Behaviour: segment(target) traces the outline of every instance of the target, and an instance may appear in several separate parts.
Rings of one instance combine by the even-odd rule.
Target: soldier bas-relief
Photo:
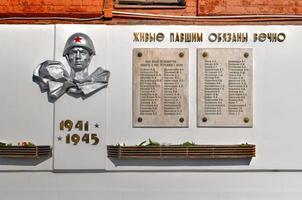
[[[66,69],[61,62],[57,61],[47,60],[42,63],[34,70],[33,75],[33,80],[38,83],[42,90],[43,91],[47,91],[49,98],[55,100],[64,94],[67,93],[75,96],[86,97],[108,86],[110,72],[99,67],[91,74],[88,73],[88,67],[93,56],[96,55],[95,49],[92,41],[89,36],[83,33],[75,33],[69,37],[66,43],[64,50],[63,55],[67,60],[70,67],[70,74]]]

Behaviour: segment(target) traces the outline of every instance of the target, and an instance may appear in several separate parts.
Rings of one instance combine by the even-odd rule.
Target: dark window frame
[[[184,9],[186,6],[186,1],[184,0],[116,0],[115,3],[115,8],[129,8],[148,9],[165,9],[163,8],[172,9]]]

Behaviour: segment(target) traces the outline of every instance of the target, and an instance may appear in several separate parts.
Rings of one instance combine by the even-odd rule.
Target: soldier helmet
[[[64,52],[63,51],[63,56],[65,56],[67,55],[69,50],[74,47],[82,47],[89,51],[91,55],[95,55],[95,51],[93,43],[89,36],[83,33],[74,33],[76,34],[71,35],[68,39],[65,45]]]

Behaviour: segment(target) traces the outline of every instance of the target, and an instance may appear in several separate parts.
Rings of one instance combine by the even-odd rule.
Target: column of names
[[[198,127],[232,127],[236,126],[241,127],[252,127],[252,49],[234,49],[230,48],[226,49],[217,49],[213,48],[211,49],[198,49],[198,109]]]
[[[134,49],[133,53],[134,61],[134,77],[133,87],[134,85],[133,96],[134,107],[133,114],[133,127],[183,127],[188,126],[188,74],[187,70],[188,64],[188,49]]]

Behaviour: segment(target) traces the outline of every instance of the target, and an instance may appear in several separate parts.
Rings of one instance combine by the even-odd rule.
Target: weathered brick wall
[[[198,4],[197,0],[186,0],[186,5],[185,9],[146,9],[124,9],[126,8],[120,9],[114,9],[115,11],[132,12],[145,13],[154,14],[166,15],[170,15],[189,16],[196,16],[197,14],[197,10]]]
[[[59,17],[100,17],[104,8],[104,1],[107,2],[105,7],[106,15],[111,16],[111,11],[135,12],[144,13],[168,15],[189,16],[226,15],[264,14],[302,14],[302,0],[186,0],[187,2],[185,9],[133,9],[115,8],[113,3],[109,3],[113,0],[0,0],[0,17],[22,16],[31,17],[50,17],[54,16]],[[98,21],[80,22],[83,23],[109,23],[113,24],[118,23],[147,23],[141,18],[134,19],[133,17],[129,18],[119,15],[113,15],[113,18],[110,22],[97,20]],[[0,23],[36,23],[32,20],[23,20],[15,21],[14,22],[8,21],[1,21]],[[196,21],[192,20],[188,22],[175,21],[171,23],[207,23],[207,21]],[[49,21],[44,20],[42,23],[58,23],[58,21],[51,20]],[[59,23],[77,23],[79,22],[63,21],[59,21]],[[152,23],[163,23],[156,18]],[[168,19],[165,23],[170,23]],[[298,18],[297,21],[302,21]],[[208,22],[213,24],[213,21]],[[41,21],[36,22],[40,23]]]
[[[256,14],[302,14],[302,0],[198,0],[198,15],[235,15]]]
[[[121,11],[140,12],[144,12],[157,14],[192,15],[190,16],[203,15],[217,15],[252,14],[302,14],[302,0],[187,0],[187,4],[186,9],[115,9]],[[81,16],[85,15],[94,16],[99,16],[103,9],[103,0],[0,0],[0,15],[3,16],[74,16]]]
[[[0,15],[3,16],[67,16],[71,17],[82,16],[97,16],[101,15],[103,4],[103,0],[0,0]]]
[[[84,16],[100,16],[103,9],[103,4],[104,0],[0,0],[0,16],[67,16],[71,17]],[[183,15],[188,15],[197,16],[197,0],[187,0],[187,5],[185,9],[116,9],[116,10],[132,12],[143,12],[158,14]],[[110,9],[114,9],[113,7],[114,3],[113,3]]]

